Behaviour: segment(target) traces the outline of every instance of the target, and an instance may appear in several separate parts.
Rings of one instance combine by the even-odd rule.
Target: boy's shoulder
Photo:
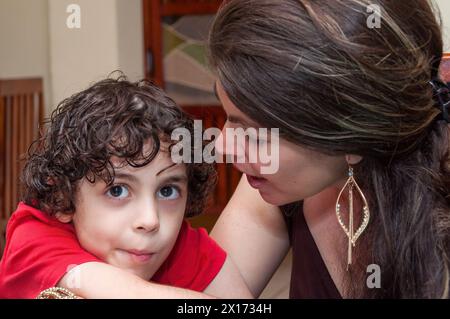
[[[205,228],[200,227],[196,228],[192,227],[189,221],[185,219],[182,224],[179,234],[178,238],[173,249],[170,257],[173,259],[178,258],[184,255],[188,255],[190,258],[194,254],[196,255],[205,253],[209,253],[211,250],[216,252],[221,249],[215,241],[210,237]]]
[[[42,290],[55,286],[71,266],[93,261],[98,262],[98,258],[82,249],[76,237],[75,231],[72,225],[61,223],[56,219],[33,207],[20,203],[17,209],[10,218],[7,227],[7,236],[5,250],[0,263],[0,298],[34,298]]]
[[[193,228],[187,220],[184,220],[178,238],[169,256],[164,263],[152,279],[157,282],[198,291],[203,291],[216,276],[224,264],[226,257],[226,253],[208,234],[204,228]]]
[[[33,241],[37,239],[57,237],[69,237],[71,238],[76,237],[74,229],[72,225],[62,223],[55,218],[33,207],[22,202],[20,202],[16,210],[10,218],[7,225],[6,234],[7,243],[10,242],[11,236],[14,236],[14,242],[19,243]]]

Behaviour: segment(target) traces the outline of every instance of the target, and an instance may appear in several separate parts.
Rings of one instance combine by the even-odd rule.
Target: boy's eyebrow
[[[114,178],[116,178],[128,180],[137,184],[138,180],[134,175],[123,173],[116,173],[114,176]]]
[[[186,174],[176,174],[178,175],[173,175],[164,180],[164,183],[169,183],[174,182],[172,183],[179,182],[187,182],[188,180]]]
[[[158,176],[163,172],[169,169],[174,166],[178,165],[178,163],[172,163],[172,164],[163,169],[156,174],[156,176]]]

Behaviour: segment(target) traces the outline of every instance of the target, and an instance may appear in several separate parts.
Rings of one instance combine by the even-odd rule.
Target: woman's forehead
[[[221,102],[224,109],[227,115],[227,120],[232,123],[241,124],[242,126],[255,127],[259,126],[257,123],[241,111],[229,98],[223,87],[219,81],[216,81],[215,90],[216,88],[216,94],[218,98]]]

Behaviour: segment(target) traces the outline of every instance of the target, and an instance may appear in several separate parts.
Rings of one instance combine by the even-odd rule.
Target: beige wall
[[[68,96],[88,86],[91,82],[104,77],[114,70],[118,68],[118,48],[116,18],[116,7],[112,0],[79,0],[75,2],[81,6],[81,29],[69,29],[66,25],[66,21],[69,15],[66,11],[67,6],[76,1],[70,0],[49,0],[50,60],[54,105]]]
[[[444,46],[444,50],[449,53],[450,53],[450,0],[435,0],[441,12],[442,21],[443,25]]]
[[[81,7],[81,29],[69,29],[66,25],[66,20],[69,15],[66,11],[67,6],[76,1],[70,0],[49,0],[50,38],[50,53],[51,59],[50,67],[53,86],[53,102],[55,103],[76,92],[86,87],[91,83],[105,77],[114,70],[121,70],[132,79],[143,78],[143,59],[142,46],[143,36],[140,0],[79,0],[75,2]]]
[[[0,0],[0,78],[42,77],[44,81],[44,94],[46,106],[49,106],[51,99],[51,86],[49,72],[49,56],[48,17],[48,7],[47,0]]]
[[[142,79],[144,76],[144,46],[143,23],[143,17],[141,4],[141,0],[117,0],[116,10],[117,9],[118,44],[119,62],[120,69],[126,70],[127,76],[133,80]]]
[[[143,38],[141,0],[0,0],[0,78],[30,77],[35,76],[44,78],[44,93],[46,102],[47,114],[64,98],[87,86],[91,83],[104,77],[114,70],[120,69],[133,80],[143,78]],[[66,20],[69,15],[66,11],[67,6],[73,3],[79,4],[81,8],[81,29],[67,29]]]

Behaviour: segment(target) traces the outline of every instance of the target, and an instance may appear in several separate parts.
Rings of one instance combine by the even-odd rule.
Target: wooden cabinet
[[[38,137],[39,125],[43,119],[44,106],[43,105],[42,82],[40,78],[0,80],[0,256],[4,246],[6,224],[10,216],[15,210],[19,201],[20,195],[19,178],[29,146]]]

